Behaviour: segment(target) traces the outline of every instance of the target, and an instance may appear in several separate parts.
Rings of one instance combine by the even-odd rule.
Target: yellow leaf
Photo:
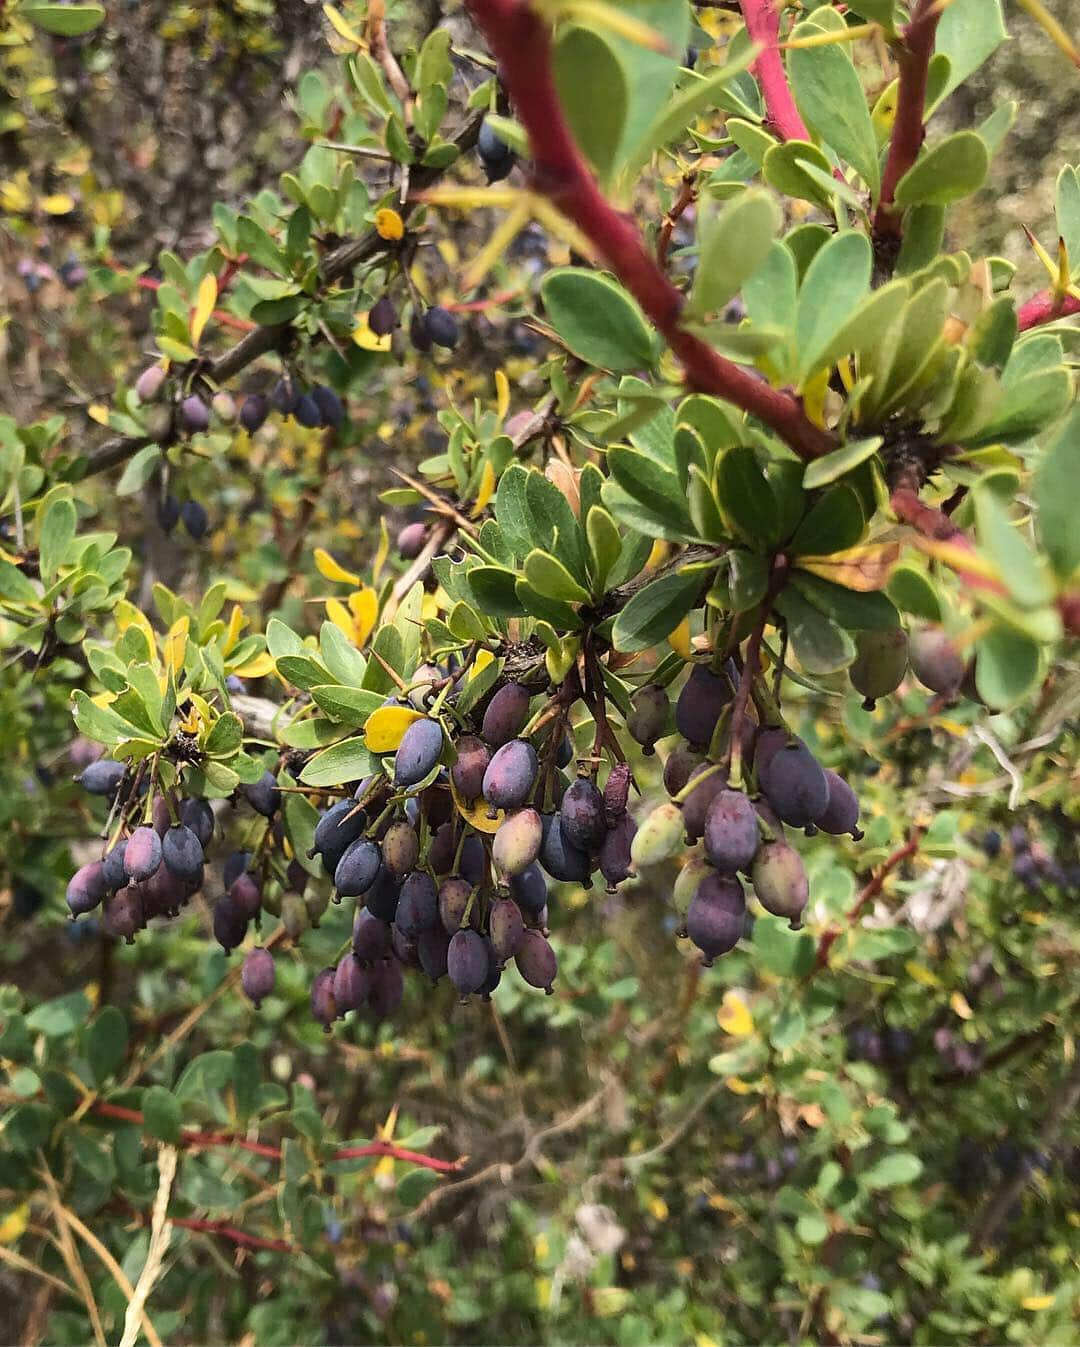
[[[470,291],[481,283],[516,237],[529,222],[532,214],[529,202],[525,201],[518,204],[504,217],[492,232],[482,248],[472,261],[460,280],[463,291]]]
[[[644,570],[654,570],[667,559],[669,552],[668,543],[662,539],[656,539],[652,546],[650,553],[645,564]]]
[[[325,15],[330,24],[341,37],[354,45],[359,49],[366,49],[367,44],[364,40],[348,23],[338,10],[330,4],[324,4],[322,8]]]
[[[753,1086],[737,1077],[732,1076],[725,1079],[725,1086],[732,1092],[741,1095],[745,1095],[753,1092]]]
[[[753,1019],[746,1001],[738,991],[730,990],[724,993],[721,1007],[717,1013],[717,1022],[724,1031],[734,1036],[745,1036],[753,1032]]]
[[[444,185],[429,189],[419,194],[417,199],[428,204],[467,211],[488,208],[499,210],[508,210],[515,206],[527,193],[516,187],[477,188],[473,187]]]
[[[510,388],[508,379],[503,369],[496,369],[494,377],[497,399],[497,411],[500,421],[505,419],[509,410],[510,400]]]
[[[6,1214],[0,1221],[0,1244],[11,1244],[17,1241],[25,1231],[29,1222],[30,1209],[28,1203],[23,1203]]]
[[[648,1201],[648,1208],[652,1216],[659,1221],[667,1221],[669,1214],[669,1209],[667,1204],[664,1199],[658,1196],[651,1196]]]
[[[489,459],[484,465],[478,490],[477,497],[471,512],[471,517],[475,519],[481,515],[494,494],[496,483],[495,472]]]
[[[911,978],[922,985],[933,988],[941,987],[940,980],[930,969],[914,961],[908,961],[905,965],[905,969]]]
[[[504,811],[497,809],[495,818],[489,818],[489,807],[482,797],[471,805],[460,796],[451,777],[450,784],[451,794],[460,815],[477,831],[492,834],[497,831],[505,816]]]
[[[674,651],[687,660],[691,659],[692,651],[690,639],[690,631],[689,618],[685,617],[668,637],[668,642]]]
[[[1025,1297],[1021,1302],[1021,1307],[1026,1310],[1033,1311],[1039,1311],[1048,1308],[1054,1304],[1056,1296],[1050,1294],[1037,1295]]]
[[[343,603],[336,599],[328,599],[325,605],[328,618],[350,641],[354,641],[354,630],[352,617],[349,611]]]
[[[368,313],[357,314],[357,324],[352,333],[352,341],[362,349],[377,352],[388,352],[391,348],[391,333],[381,337],[371,331],[368,319]]]
[[[805,385],[802,390],[803,403],[808,417],[816,427],[824,429],[825,425],[825,400],[829,385],[830,370],[822,370]]]
[[[194,347],[198,346],[203,332],[208,321],[213,312],[217,299],[218,290],[216,277],[209,272],[203,276],[199,286],[190,324],[191,342]]]
[[[861,592],[868,592],[882,589],[887,583],[900,555],[900,545],[896,543],[862,545],[827,556],[803,556],[798,558],[798,567],[848,589]]]
[[[90,405],[87,410],[89,417],[98,424],[103,425],[107,425],[109,412],[108,407],[104,404],[96,403]]]
[[[954,570],[968,572],[996,582],[999,578],[996,568],[984,558],[967,548],[950,542],[913,535],[910,541],[927,555],[939,561]]]
[[[185,616],[179,619],[172,625],[165,639],[163,650],[166,668],[175,674],[179,673],[184,667],[187,641],[190,624],[189,618]]]
[[[330,553],[321,547],[315,549],[314,554],[315,565],[320,574],[328,580],[346,583],[356,586],[360,584],[360,577],[355,573],[348,571],[337,562]]]
[[[226,658],[236,644],[244,625],[244,619],[242,611],[238,604],[234,604],[232,609],[222,645],[222,655]]]
[[[380,515],[380,540],[372,564],[372,578],[374,584],[378,584],[382,570],[389,554],[390,541],[385,516]]]
[[[243,678],[260,678],[266,676],[275,670],[275,663],[273,657],[267,652],[263,652],[230,672],[237,676]]]
[[[353,618],[354,635],[353,639],[358,647],[362,647],[367,641],[376,624],[379,604],[377,592],[372,588],[365,586],[351,594],[348,599],[348,606]]]
[[[962,1019],[967,1020],[972,1018],[973,1012],[968,1002],[961,992],[957,991],[950,996],[950,1005],[956,1015]]]
[[[131,625],[137,625],[145,636],[152,658],[156,658],[157,643],[154,631],[148,619],[143,612],[128,600],[121,600],[117,605],[114,612],[118,628],[121,634]]]
[[[56,193],[44,197],[39,200],[39,206],[46,214],[58,216],[67,214],[75,209],[75,201],[70,195],[63,193]]]
[[[379,708],[369,716],[364,728],[365,745],[371,751],[377,753],[386,753],[396,750],[408,728],[416,721],[423,718],[423,714],[409,707],[388,706]]]
[[[381,238],[388,241],[398,241],[404,236],[404,221],[398,212],[390,208],[382,208],[376,212],[374,222],[376,231]]]
[[[471,681],[485,668],[494,661],[495,657],[490,650],[482,647],[477,653],[468,672],[467,681]]]

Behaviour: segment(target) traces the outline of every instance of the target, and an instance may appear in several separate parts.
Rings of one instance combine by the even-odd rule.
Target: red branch
[[[296,1246],[285,1240],[257,1236],[221,1221],[170,1216],[168,1220],[171,1225],[220,1236],[239,1246],[270,1251],[292,1253],[298,1251]]]
[[[1017,314],[1019,331],[1023,332],[1060,318],[1080,313],[1080,299],[1068,294],[1057,298],[1049,291],[1043,291],[1036,295],[1021,306]]]
[[[896,48],[900,67],[897,109],[882,184],[880,199],[874,222],[876,236],[897,239],[901,236],[900,213],[894,209],[895,190],[900,180],[915,162],[925,137],[924,118],[929,64],[933,54],[940,15],[938,0],[918,0],[911,19],[904,31],[902,44]]]
[[[883,863],[863,888],[852,906],[845,915],[846,926],[851,927],[861,914],[866,905],[882,891],[885,880],[892,871],[917,852],[923,829],[916,828],[905,844],[893,852]],[[841,933],[840,928],[831,928],[823,932],[819,940],[813,973],[827,966],[830,950]]]
[[[891,496],[891,506],[898,519],[912,527],[925,538],[935,541],[948,543],[952,548],[975,556],[975,547],[966,534],[954,524],[944,512],[920,500],[914,487],[901,485],[894,490]],[[1007,595],[1007,589],[1001,582],[978,571],[965,569],[962,565],[953,564],[952,568],[961,582],[970,589],[998,595]],[[1070,593],[1058,597],[1057,605],[1065,631],[1073,635],[1080,635],[1080,593]]]
[[[752,66],[752,72],[760,84],[767,112],[768,123],[783,140],[811,141],[811,137],[794,101],[779,48],[779,16],[774,0],[740,0],[740,6],[748,35],[762,50]]]
[[[559,102],[552,73],[549,23],[531,10],[525,0],[467,0],[474,18],[486,35],[517,113],[530,138],[536,189],[544,192],[561,212],[577,226],[640,305],[682,363],[689,384],[697,390],[723,397],[759,419],[806,460],[817,458],[835,448],[834,438],[808,420],[800,401],[789,392],[778,390],[725,358],[679,325],[683,297],[648,251],[632,217],[619,212],[602,194],[576,145]]]
[[[388,1157],[441,1173],[450,1173],[460,1168],[464,1161],[445,1161],[382,1141],[375,1141],[359,1147],[340,1148],[328,1158],[333,1161],[373,1157]],[[265,1158],[281,1161],[282,1150],[275,1145],[258,1142],[234,1135],[186,1129],[181,1133],[179,1145],[194,1148],[235,1147]],[[144,1123],[143,1112],[97,1099],[90,1109],[94,1114],[140,1125]]]

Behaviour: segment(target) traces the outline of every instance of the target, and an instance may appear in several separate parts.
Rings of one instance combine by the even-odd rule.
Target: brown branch
[[[683,177],[680,191],[670,210],[666,213],[659,233],[656,250],[657,263],[666,270],[675,226],[689,207],[695,202],[697,194],[695,173],[688,173]]]
[[[202,367],[203,372],[213,384],[224,384],[265,354],[282,349],[291,339],[292,325],[287,322],[260,326],[219,357]],[[357,266],[393,249],[397,246],[384,240],[373,230],[361,238],[341,244],[323,258],[320,268],[320,293],[350,276]],[[107,441],[90,455],[84,476],[94,475],[119,465],[152,442],[148,436],[123,436]],[[475,145],[484,114],[476,114],[463,126],[453,142],[461,153]],[[411,186],[418,190],[436,181],[445,169],[415,168],[411,175]],[[406,220],[417,204],[407,200],[399,206],[399,212]]]
[[[771,387],[767,382],[725,358],[679,324],[683,298],[646,247],[633,219],[617,210],[602,194],[570,132],[554,83],[549,23],[521,0],[468,0],[468,8],[486,35],[519,118],[528,133],[534,164],[534,184],[582,233],[639,304],[683,366],[689,386],[726,399],[765,424],[807,461],[821,456],[835,447],[834,436],[812,424],[797,396]]]
[[[845,928],[853,927],[866,906],[882,891],[886,878],[900,865],[917,852],[924,829],[916,827],[905,844],[898,848],[886,859],[863,888],[845,915]],[[841,928],[833,927],[823,932],[819,940],[814,967],[809,975],[813,975],[827,966],[830,950],[842,932]]]
[[[901,42],[894,45],[900,67],[897,107],[882,183],[880,199],[874,220],[874,233],[877,238],[898,241],[902,235],[900,213],[895,207],[895,193],[898,183],[915,162],[925,138],[924,120],[929,66],[933,53],[941,10],[937,0],[917,0],[911,19],[904,29]]]

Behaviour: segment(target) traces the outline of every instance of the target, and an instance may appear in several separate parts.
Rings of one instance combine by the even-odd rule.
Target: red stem
[[[748,35],[762,50],[752,66],[752,72],[760,85],[766,107],[768,123],[783,140],[810,141],[812,138],[795,104],[779,48],[779,14],[773,0],[740,0],[740,6]]]
[[[877,236],[897,240],[901,237],[900,213],[894,209],[895,190],[900,180],[915,162],[925,137],[924,119],[929,65],[933,54],[940,15],[937,0],[919,0],[910,21],[903,32],[903,43],[896,48],[900,67],[897,109],[882,184],[881,195],[874,222],[874,231]]]
[[[944,512],[920,500],[916,490],[910,486],[903,485],[896,488],[891,494],[891,506],[898,519],[929,539],[950,544],[954,548],[975,556],[975,547],[966,534],[954,524]],[[956,576],[970,589],[1004,596],[1008,592],[1002,583],[979,572],[954,565]],[[1057,605],[1065,630],[1073,635],[1080,635],[1080,593],[1073,592],[1058,597]]]
[[[916,828],[905,844],[893,852],[883,863],[863,888],[855,902],[845,915],[846,927],[852,926],[868,903],[881,892],[887,876],[908,858],[917,852],[923,829]],[[842,932],[836,927],[824,931],[819,940],[813,973],[826,967],[831,948]]]
[[[534,163],[535,184],[581,231],[645,311],[683,366],[690,386],[726,399],[762,421],[807,461],[819,457],[835,447],[835,438],[809,421],[799,400],[789,392],[778,390],[720,355],[702,341],[679,326],[683,298],[648,251],[632,217],[617,211],[600,191],[574,141],[559,102],[552,73],[549,23],[531,10],[524,0],[468,0],[468,7],[487,38],[516,111],[529,136]]]
[[[441,1173],[453,1172],[460,1168],[463,1161],[450,1162],[396,1146],[386,1141],[376,1141],[360,1147],[340,1148],[329,1157],[330,1161],[374,1157],[388,1157]],[[262,1157],[280,1161],[282,1157],[281,1149],[275,1145],[253,1141],[233,1135],[186,1129],[180,1135],[180,1145],[196,1148],[235,1147]],[[97,1099],[90,1108],[94,1114],[140,1125],[144,1122],[143,1112]]]
[[[296,1246],[285,1240],[261,1237],[250,1233],[221,1221],[193,1218],[183,1218],[171,1216],[168,1219],[170,1224],[200,1232],[214,1234],[227,1239],[239,1246],[270,1251],[292,1253],[298,1251]]]
[[[1021,306],[1017,314],[1019,331],[1024,332],[1059,318],[1074,315],[1080,313],[1080,299],[1068,294],[1056,298],[1051,291],[1043,291],[1036,295]]]

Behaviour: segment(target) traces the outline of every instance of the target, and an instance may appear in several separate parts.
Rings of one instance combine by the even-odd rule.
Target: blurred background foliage
[[[660,888],[631,884],[615,898],[565,886],[558,898],[560,981],[551,999],[504,982],[489,1008],[410,988],[398,1017],[324,1038],[307,1014],[307,978],[285,958],[278,994],[261,1015],[221,988],[228,968],[197,915],[131,948],[108,943],[93,922],[68,925],[62,890],[90,821],[71,777],[70,671],[63,656],[43,675],[31,668],[0,682],[0,1055],[5,1125],[17,1168],[39,1154],[27,1101],[62,1086],[65,1053],[90,1051],[86,1030],[107,1005],[124,1010],[133,1078],[167,1084],[205,1053],[238,1052],[223,1078],[226,1102],[189,1096],[185,1127],[235,1122],[241,1069],[257,1062],[267,1117],[302,1138],[314,1115],[336,1139],[385,1135],[468,1165],[442,1182],[390,1159],[322,1171],[293,1208],[273,1163],[185,1148],[179,1180],[209,1220],[255,1232],[269,1247],[242,1245],[212,1229],[178,1230],[149,1308],[162,1341],[282,1343],[685,1342],[1076,1343],[1080,1210],[1075,1009],[1080,868],[1074,665],[1061,669],[1055,696],[977,736],[965,714],[931,717],[918,690],[871,715],[847,701],[803,697],[798,727],[821,758],[858,785],[869,835],[864,848],[810,845],[816,935],[854,903],[868,863],[902,846],[913,824],[927,829],[919,874],[899,866],[833,970],[814,975],[814,935],[777,945],[771,918],[754,931],[755,962],[738,952],[708,974],[672,936],[675,920]],[[24,425],[65,411],[78,425],[146,358],[153,296],[146,287],[109,292],[108,267],[153,270],[162,247],[187,255],[207,246],[214,202],[239,206],[304,154],[303,72],[337,69],[323,7],[298,0],[207,5],[143,0],[110,6],[110,23],[83,38],[0,36],[0,407]],[[564,249],[533,227],[520,238],[449,362],[381,361],[352,405],[352,443],[328,459],[320,434],[282,425],[243,462],[228,455],[186,468],[184,490],[207,503],[212,531],[199,547],[159,531],[150,490],[117,500],[103,478],[79,489],[137,557],[135,598],[147,603],[155,582],[195,594],[227,569],[230,597],[304,628],[319,621],[326,589],[311,560],[318,545],[358,568],[375,554],[389,465],[415,464],[443,443],[434,415],[454,399],[491,398],[496,367],[526,405],[546,348],[512,297]],[[1021,117],[987,187],[952,219],[971,247],[1009,255],[1025,291],[1041,276],[1019,224],[1046,239],[1062,146],[1076,131],[1076,86],[1060,56],[1032,32],[1002,47],[952,105],[957,125],[980,120],[1004,96],[1020,100]],[[0,1174],[0,1333],[7,1341],[85,1343],[95,1334],[84,1287],[71,1288],[71,1228],[42,1185],[32,1203],[15,1196],[8,1154]],[[73,1209],[137,1281],[148,1240],[120,1187],[152,1207],[156,1166],[131,1158],[139,1127],[102,1119],[80,1157]],[[118,1340],[128,1299],[110,1266],[85,1243],[79,1265],[109,1341]],[[430,272],[450,302],[456,261],[475,252],[486,222],[464,217],[440,237]],[[462,32],[459,5],[431,0],[388,7],[403,46],[443,20]],[[331,959],[343,936],[332,913],[306,949]],[[659,796],[658,768],[640,762],[645,797]],[[1050,6],[1067,24],[1072,0]]]

